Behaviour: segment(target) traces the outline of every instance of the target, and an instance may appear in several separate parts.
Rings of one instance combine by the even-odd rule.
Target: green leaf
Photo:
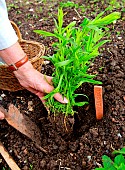
[[[61,39],[61,40],[65,41],[65,37],[63,36],[59,33],[54,32],[56,33],[54,34],[56,38]]]
[[[65,66],[70,64],[73,60],[69,59],[71,60],[66,60],[61,62],[55,63],[55,67],[60,67]]]
[[[54,21],[56,29],[58,30],[58,24],[55,18],[54,17]]]
[[[124,147],[120,150],[116,150],[111,153],[113,154],[125,154],[125,147]]]
[[[76,98],[78,96],[83,96],[87,98],[89,100],[88,96],[84,94],[74,94],[74,98]]]
[[[110,24],[114,21],[120,18],[121,16],[122,15],[118,12],[114,12],[102,18],[100,18],[96,19],[89,23],[91,24],[99,26],[104,26]]]
[[[80,76],[90,79],[89,78],[91,79],[95,77],[96,75],[85,74],[84,72],[78,71]]]
[[[84,18],[84,19],[80,25],[80,26],[84,27],[89,23],[89,19],[88,18]]]
[[[117,155],[114,160],[114,164],[115,163],[118,165],[116,166],[120,166],[121,163],[125,163],[125,160],[123,155],[121,154],[119,155]]]
[[[95,25],[87,25],[87,28],[94,30],[97,32],[100,32],[100,29]]]
[[[76,102],[75,101],[74,106],[85,106],[83,105],[88,104],[88,102]]]
[[[83,82],[85,82],[95,84],[102,84],[102,82],[95,80],[91,79],[87,79],[83,78]]]
[[[52,61],[52,60],[54,56],[42,56],[39,58],[42,58]]]
[[[95,32],[93,39],[94,43],[97,43],[100,39],[104,37],[105,33],[103,32],[101,32],[103,31],[99,29],[99,30]]]
[[[92,49],[93,36],[94,32],[92,31],[91,30],[88,41],[87,42],[87,47],[86,48],[87,52],[91,51]]]
[[[77,21],[74,21],[72,22],[67,26],[63,29],[62,34],[65,33],[66,30],[69,29],[70,29],[75,26],[76,22]]]
[[[99,54],[97,47],[96,49],[95,47],[91,53],[89,53],[83,57],[83,61],[88,61],[92,59],[93,58],[97,57]]]
[[[107,42],[111,41],[109,40],[104,40],[100,42],[92,48],[94,49],[92,50],[97,49]]]
[[[119,170],[125,170],[125,164],[124,163],[120,163],[122,164],[116,169]]]
[[[34,30],[35,33],[41,34],[45,36],[54,37],[58,37],[54,34],[46,31],[40,30]]]
[[[102,11],[102,12],[98,14],[94,20],[97,20],[103,15],[105,11]]]
[[[113,168],[113,162],[108,156],[104,155],[102,157],[103,165],[106,170],[107,167],[107,170],[110,168]],[[115,170],[115,169],[114,168],[114,170]]]
[[[58,26],[59,34],[61,34],[61,31],[63,23],[63,15],[64,17],[62,8],[59,8],[58,11]]]

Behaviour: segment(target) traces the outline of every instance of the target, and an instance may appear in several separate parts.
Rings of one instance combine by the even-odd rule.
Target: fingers
[[[53,92],[54,87],[48,84],[46,84],[46,86],[44,88],[43,93],[39,92],[35,93],[36,95],[40,97],[41,100],[41,94],[42,95],[43,95],[42,98],[44,95],[43,94],[47,94],[51,92],[52,90]],[[61,103],[68,103],[68,100],[59,93],[56,93],[54,96],[55,99]],[[41,101],[45,102],[45,100],[43,100]],[[39,86],[39,90],[40,92],[40,87]]]
[[[5,118],[4,114],[0,111],[0,120],[3,120]]]
[[[52,78],[54,77],[46,76],[44,77],[45,79],[48,84],[48,86],[46,86],[46,90],[45,93],[50,93],[54,88],[52,85]],[[62,103],[68,103],[68,100],[59,93],[56,93],[54,96],[54,98],[58,101]]]
[[[45,100],[43,99],[44,95],[44,93],[38,92],[35,94],[39,97],[43,104],[45,104]]]
[[[49,93],[54,90],[54,87],[52,85],[52,77],[44,75],[41,76],[44,76],[43,81],[44,82],[36,83],[38,80],[38,79],[34,81],[32,88],[31,86],[27,87],[27,91],[28,90],[35,94],[40,98],[43,103],[44,104],[45,104],[45,100],[41,99],[45,96],[44,95]],[[54,96],[54,98],[58,101],[62,103],[68,103],[68,100],[59,93],[56,93]]]
[[[52,77],[41,74],[40,73],[40,77],[34,77],[34,81],[33,82],[30,86],[31,88],[37,90],[37,92],[42,92],[47,94],[51,92],[54,88],[52,85]]]
[[[51,85],[53,84],[52,81],[53,77],[44,75],[44,78],[47,83]]]
[[[26,89],[30,91],[39,97],[43,104],[45,103],[45,100],[41,99],[44,97],[44,93],[43,92],[39,92],[39,91],[34,89],[30,87],[29,87]]]
[[[44,104],[45,104],[45,100],[41,98],[43,98],[45,96],[44,93],[34,89],[30,87],[28,87],[27,90],[31,91],[33,93],[38,96],[43,103]],[[55,99],[61,103],[68,103],[68,100],[59,93],[56,93],[54,96]],[[48,90],[48,93],[52,91],[51,89],[49,92]],[[53,88],[51,85],[52,89],[53,89]]]
[[[54,96],[55,99],[61,103],[68,103],[68,100],[59,93],[56,93]]]

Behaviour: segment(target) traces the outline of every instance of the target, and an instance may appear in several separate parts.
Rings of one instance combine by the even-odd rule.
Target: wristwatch
[[[28,56],[26,54],[22,59],[17,62],[13,64],[8,65],[8,69],[12,71],[14,71],[18,70],[19,66],[20,67],[28,61]]]

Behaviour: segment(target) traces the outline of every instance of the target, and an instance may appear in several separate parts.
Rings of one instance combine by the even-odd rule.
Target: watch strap
[[[20,67],[28,61],[28,56],[26,54],[22,59],[15,63],[8,66],[9,70],[14,71],[18,70],[19,66]]]

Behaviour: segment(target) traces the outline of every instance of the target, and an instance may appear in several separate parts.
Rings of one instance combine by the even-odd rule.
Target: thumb
[[[67,103],[68,103],[68,102],[67,98],[63,97],[60,93],[56,93],[54,96],[55,99],[61,103],[65,103],[63,104]]]
[[[4,114],[0,111],[0,120],[3,120],[5,118]]]

